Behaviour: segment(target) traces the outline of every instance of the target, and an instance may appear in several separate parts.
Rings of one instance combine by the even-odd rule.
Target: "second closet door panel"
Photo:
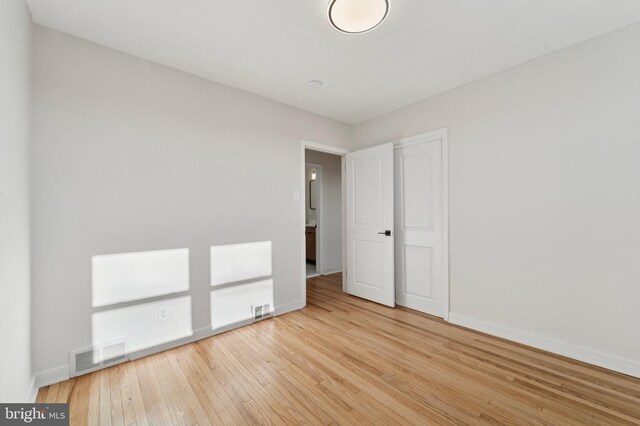
[[[394,152],[395,220],[396,303],[417,310],[442,317],[445,309],[444,262],[443,250],[444,245],[443,196],[442,167],[442,140],[438,140],[406,146],[397,147]]]

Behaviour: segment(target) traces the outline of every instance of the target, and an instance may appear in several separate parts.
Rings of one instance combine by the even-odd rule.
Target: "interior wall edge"
[[[0,346],[0,401],[4,403],[19,403],[31,397],[33,386],[31,327],[31,226],[29,146],[33,130],[33,102],[32,63],[33,45],[31,13],[24,0],[2,0],[0,4],[0,95],[0,310],[2,317],[0,332],[3,342]]]
[[[69,378],[69,364],[64,364],[56,367],[37,372],[34,375],[35,381],[35,385],[36,389],[38,389],[56,383],[70,379]]]
[[[29,387],[23,399],[24,403],[35,403],[39,388],[37,385],[36,376],[34,375],[33,374],[30,382]]]
[[[306,305],[304,300],[299,300],[292,302],[276,306],[275,305],[274,312],[273,316],[278,316],[304,308]]]

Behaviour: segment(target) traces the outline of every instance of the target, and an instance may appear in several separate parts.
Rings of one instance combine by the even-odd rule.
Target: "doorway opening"
[[[324,231],[324,223],[322,229],[318,228],[319,216],[323,213],[320,196],[322,189],[323,176],[321,164],[307,162],[305,165],[305,182],[307,182],[305,196],[305,243],[306,277],[310,278],[318,276],[321,269],[319,264],[323,254],[319,247],[319,233]],[[305,152],[305,158],[312,157],[314,153],[311,151],[310,155]]]
[[[342,272],[344,263],[344,245],[345,241],[344,230],[344,156],[348,150],[302,141],[302,174],[303,178],[302,187],[302,239],[303,283],[302,292],[306,305],[306,280],[310,278],[334,274]]]
[[[305,246],[306,278],[335,273],[342,271],[342,232],[342,158],[338,155],[310,150],[305,151]]]
[[[352,152],[306,142],[302,143],[302,170],[305,205],[301,208],[304,226],[303,247],[303,301],[306,306],[306,266],[309,259],[311,273],[314,260],[317,274],[322,275],[342,271],[342,292],[392,307],[396,304],[437,316],[448,320],[449,308],[448,195],[448,130],[444,128],[435,131]],[[326,189],[327,165],[314,156],[327,155],[331,157],[340,156],[341,203],[342,221],[339,251],[342,260],[339,268],[327,267],[326,226]]]

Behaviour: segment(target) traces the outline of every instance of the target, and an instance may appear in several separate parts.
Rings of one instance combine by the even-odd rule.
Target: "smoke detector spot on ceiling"
[[[313,90],[317,90],[323,87],[323,82],[319,80],[311,80],[306,83],[308,89]]]

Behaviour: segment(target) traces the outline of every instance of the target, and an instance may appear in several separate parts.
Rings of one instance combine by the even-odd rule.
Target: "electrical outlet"
[[[166,306],[159,306],[158,311],[158,320],[161,321],[166,321],[168,318],[168,312]]]

